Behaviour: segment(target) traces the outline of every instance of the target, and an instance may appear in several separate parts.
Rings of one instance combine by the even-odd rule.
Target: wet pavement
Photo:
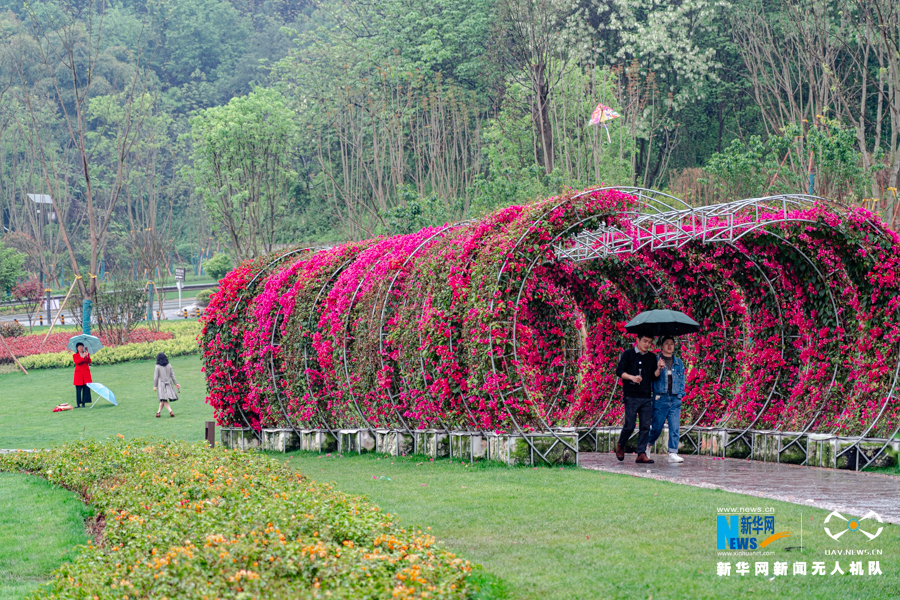
[[[579,453],[579,465],[585,468],[642,477],[772,499],[860,516],[864,516],[870,510],[876,511],[886,522],[900,524],[900,477],[888,475],[725,458],[702,456],[682,456],[685,462],[678,464],[667,463],[667,455],[650,454],[656,462],[652,465],[639,465],[635,463],[636,454],[627,454],[624,463],[617,460],[614,453]]]

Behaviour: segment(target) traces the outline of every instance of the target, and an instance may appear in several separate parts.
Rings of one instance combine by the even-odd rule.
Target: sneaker
[[[670,451],[668,461],[671,463],[680,463],[684,462],[683,458],[678,455],[677,453],[671,452]]]

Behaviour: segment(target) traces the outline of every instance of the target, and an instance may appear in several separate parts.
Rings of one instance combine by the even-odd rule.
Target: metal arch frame
[[[350,316],[358,295],[363,285],[368,279],[374,269],[386,258],[392,254],[392,251],[383,255],[369,267],[359,280],[355,289],[352,295],[344,317],[344,323],[341,342],[342,358],[345,380],[347,384],[348,393],[359,417],[369,430],[375,429],[360,409],[353,388],[350,376],[347,352],[347,342],[349,334],[349,328]],[[358,261],[359,256],[355,257]]]
[[[274,266],[290,256],[306,250],[309,248],[304,248],[287,252],[279,256],[266,265],[249,281],[245,285],[232,310],[236,312],[244,300],[249,289],[254,286],[257,280],[266,273]],[[253,431],[258,440],[262,442],[261,434],[254,429],[250,424],[241,406],[242,402],[238,402],[236,405],[240,413],[245,425]],[[229,371],[226,371],[232,388],[234,387],[233,380]]]
[[[687,435],[690,431],[698,427],[698,424],[709,408],[709,400],[695,420],[682,431],[679,432],[679,440],[686,437],[694,446],[696,451],[699,449],[693,439]],[[705,273],[701,273],[702,276],[712,290],[720,316],[722,325],[727,325],[718,292],[710,283]],[[723,346],[722,356],[720,360],[719,372],[717,378],[717,384],[721,383],[724,376],[727,357],[727,347]],[[725,333],[725,342],[728,338],[726,328]],[[675,248],[675,250],[680,250],[680,248]]]
[[[812,196],[798,195],[778,195],[699,207],[689,207],[656,214],[639,213],[631,224],[646,235],[635,238],[618,228],[607,226],[579,234],[566,240],[566,245],[555,247],[557,257],[566,257],[576,262],[587,260],[599,250],[601,254],[633,253],[649,244],[651,250],[674,247],[679,248],[691,241],[712,242],[734,242],[757,228],[777,223],[805,221],[801,219],[787,219],[788,209],[814,206],[818,204],[827,204],[826,200]],[[759,220],[761,214],[770,215],[773,202],[780,202],[781,217]],[[752,210],[757,220],[735,222],[735,217],[740,211]],[[626,188],[599,188],[604,189],[616,189],[627,193]],[[716,225],[724,217],[725,224]],[[591,245],[586,244],[587,239],[593,241]],[[650,189],[643,193],[653,193]],[[696,233],[700,227],[700,236]]]
[[[311,333],[319,328],[313,324],[313,322],[320,299],[325,290],[339,275],[345,268],[357,258],[358,252],[331,270],[331,274],[328,277],[320,286],[315,298],[311,304],[307,324],[307,331]],[[331,425],[324,411],[320,405],[321,399],[315,392],[309,375],[310,369],[310,359],[309,354],[310,344],[308,341],[303,344],[304,362],[304,372],[306,379],[308,392],[310,396],[315,403],[321,419],[327,430],[334,436],[334,429]]]
[[[639,217],[643,226],[638,230],[646,233],[651,240],[640,243],[629,242],[627,233],[618,228],[606,226],[569,238],[564,245],[555,247],[557,256],[580,262],[598,255],[609,254],[632,253],[649,243],[651,249],[669,246],[679,247],[698,237],[703,242],[735,241],[755,230],[773,224],[789,222],[805,222],[816,224],[814,220],[798,218],[787,218],[788,207],[826,206],[837,212],[847,212],[843,207],[837,206],[823,198],[806,195],[781,195],[762,198],[755,198],[697,208],[689,208],[667,217],[662,236],[656,230],[653,215],[643,215]],[[692,235],[695,228],[691,227],[692,234],[688,234],[685,239],[678,239],[665,226],[688,222],[695,226],[699,216],[703,229],[700,236]],[[900,373],[900,358],[898,363],[889,394],[876,417],[862,434],[867,434],[877,423],[891,401]],[[752,209],[755,219],[736,223],[734,215],[745,209]],[[868,218],[864,222],[878,237],[883,237],[885,233]],[[718,219],[725,216],[725,223],[716,230],[710,227],[710,219]],[[839,456],[858,448],[862,435],[856,443],[842,451]],[[866,461],[867,465],[874,461],[887,446],[886,443],[880,451]],[[761,212],[768,217],[760,221]],[[684,226],[679,226],[680,231],[686,233]],[[900,424],[893,435],[900,433]],[[771,205],[776,202],[781,204],[776,208]],[[775,209],[776,213],[771,217],[767,216]],[[624,192],[626,188],[617,188]]]
[[[659,211],[659,204],[668,205],[659,198],[672,196],[638,188],[602,187],[585,191],[572,199],[609,189],[637,195],[646,211],[635,214],[628,211],[622,211],[614,214],[634,217],[624,229],[607,225],[566,238],[564,244],[554,247],[558,258],[566,258],[578,262],[604,254],[630,254],[647,247],[651,249],[679,248],[692,240],[708,243],[726,243],[734,247],[734,242],[759,229],[763,229],[764,234],[786,241],[776,234],[765,230],[765,226],[780,223],[818,223],[817,219],[805,219],[800,216],[787,218],[788,208],[800,208],[812,205],[830,205],[825,199],[802,195],[787,195],[748,199],[714,206],[666,211]],[[877,415],[870,422],[854,444],[838,453],[837,458],[858,449],[862,439],[875,428],[892,403],[900,374],[900,358],[898,358],[890,390]],[[234,306],[235,311],[242,310],[248,291],[277,264],[294,254],[309,250],[305,248],[283,254],[262,268],[247,284]],[[541,215],[531,224],[499,267],[497,280],[499,284],[515,251],[541,218],[565,203],[560,203]],[[395,282],[409,260],[410,256],[392,280],[382,307],[379,335],[379,349],[383,350],[384,336],[384,321],[390,294]],[[359,409],[349,383],[347,359],[347,332],[349,312],[345,319],[343,344],[344,368],[353,402],[364,422],[368,422]],[[333,273],[320,289],[310,310],[310,321],[314,316],[323,290],[346,265],[359,257],[355,256]],[[739,439],[754,425],[765,411],[781,381],[777,377],[768,398],[748,428],[732,441]],[[870,219],[862,219],[859,226],[868,226],[877,237],[883,237],[885,232]],[[503,391],[499,391],[500,398],[516,428],[524,434],[510,408]],[[821,280],[826,281],[822,273],[801,248],[787,241],[814,268]],[[836,309],[833,294],[826,282],[826,289],[839,325],[842,319]],[[752,261],[771,287],[771,282],[757,263],[745,253],[737,250],[743,257]],[[887,448],[887,442],[871,459],[864,455],[865,466],[874,461]],[[513,316],[513,349],[517,350],[515,331],[518,315],[516,310]],[[239,401],[236,405],[244,423],[249,427],[249,422]],[[491,352],[492,373],[499,374],[495,354]],[[520,306],[526,275],[521,284],[515,307]],[[304,365],[309,365],[309,343],[304,345]],[[352,307],[362,283],[369,279],[368,271],[353,294]],[[285,410],[276,381],[276,397],[283,414]],[[817,419],[820,409],[805,427],[804,432],[810,429]],[[271,373],[275,379],[274,359],[271,355],[269,359]],[[319,408],[319,399],[309,385],[310,393]],[[781,326],[782,356],[784,352],[784,330]],[[571,448],[571,445],[554,433],[558,441]],[[722,308],[718,293],[714,290],[721,315]],[[833,387],[837,372],[836,366],[829,389]],[[516,364],[516,375],[522,385],[522,377]],[[493,336],[489,336],[489,347],[494,350]],[[702,232],[697,233],[696,224],[701,224]],[[781,306],[776,302],[782,324]],[[490,305],[492,310],[497,306],[492,298]],[[521,385],[514,390],[505,392],[510,394],[525,386]],[[396,413],[397,408],[391,396],[391,404]],[[526,441],[536,450],[530,439],[525,435]],[[296,431],[290,418],[286,417],[290,426]],[[545,455],[538,450],[538,454],[546,461]],[[229,381],[233,387],[233,381],[228,371]],[[539,416],[547,427],[546,418]],[[587,220],[582,218],[576,226]],[[580,211],[575,206],[576,216]],[[564,233],[572,230],[572,225]],[[273,331],[273,341],[277,332]],[[894,435],[900,431],[899,425]]]
[[[595,253],[587,256],[582,255],[576,262],[581,262],[593,258],[599,258],[604,255],[615,254],[623,254],[632,255],[649,244],[651,250],[654,249],[671,248],[672,247],[679,248],[683,246],[688,242],[697,238],[687,237],[681,238],[679,244],[671,244],[671,238],[669,237],[662,243],[655,244],[650,240],[646,240],[636,245],[632,244],[632,247],[626,251],[621,243],[615,244],[613,252],[604,252],[599,255]],[[777,302],[777,296],[775,295],[773,286],[769,278],[757,263],[757,262],[749,258],[747,259],[753,264],[763,277],[767,284],[769,293],[776,301],[775,303],[779,318],[782,324],[780,329],[781,349],[780,355],[783,357],[785,349],[784,334],[783,328],[784,320],[780,305]],[[746,428],[736,437],[728,441],[731,443],[743,438],[746,434],[759,419],[767,408],[778,386],[780,379],[780,375],[777,375],[765,403],[756,414],[751,424]],[[747,256],[735,246],[731,240],[719,240],[726,243],[737,251],[741,255]],[[607,227],[604,233],[617,232],[621,233],[622,231]],[[656,228],[651,226],[651,228],[644,227],[643,230],[651,233],[651,235],[656,235],[656,232],[650,230]],[[568,251],[563,255],[570,260],[575,260]],[[678,211],[682,216],[689,214],[692,210]],[[750,201],[745,201],[738,204],[742,207],[750,205]],[[740,234],[735,240],[749,232],[749,230]],[[732,235],[734,223],[732,218],[729,223],[732,227]],[[719,426],[724,426],[729,416],[725,416],[726,421]],[[557,258],[561,254],[557,251]],[[562,235],[561,233],[554,241]],[[683,228],[679,228],[685,233]],[[492,363],[494,358],[492,353]],[[616,190],[621,188],[612,188]],[[713,205],[717,207],[722,205]],[[526,273],[531,271],[529,269]],[[523,276],[523,283],[525,278]]]
[[[766,273],[753,258],[749,257],[738,249],[732,241],[726,243],[753,264],[765,281],[767,285],[768,291],[767,295],[771,294],[778,313],[778,317],[781,324],[779,328],[780,348],[780,358],[783,359],[785,350],[784,318],[781,306],[777,299],[772,282]],[[764,404],[755,415],[751,423],[741,431],[739,435],[733,438],[729,437],[729,441],[725,443],[725,448],[743,437],[749,432],[762,416],[770,403],[778,388],[781,378],[781,374],[777,373],[771,389]],[[730,418],[730,414],[724,417],[724,421],[718,425],[724,428]],[[752,443],[747,445],[752,448]]]
[[[469,432],[481,432],[485,431],[477,424],[479,423],[472,413],[465,398],[462,398],[461,403],[470,421]],[[427,372],[422,351],[418,352],[419,372],[422,378],[423,383],[428,384],[428,378],[435,379]],[[419,322],[421,323],[424,316],[425,307],[423,302],[419,312]],[[423,339],[421,328],[418,331],[419,346],[422,347]],[[452,336],[448,340],[450,351],[455,353]],[[436,420],[438,421],[442,428],[447,429],[446,424],[441,420],[440,416],[435,416]],[[471,222],[467,221],[463,225]]]
[[[598,416],[594,420],[592,424],[588,428],[588,430],[595,429],[606,415],[616,395],[617,389],[617,384],[614,383],[609,396],[606,401],[602,410]],[[606,281],[616,286],[619,294],[623,293],[620,286],[607,278]],[[583,438],[584,436],[579,436],[579,443]],[[585,435],[589,435],[589,431],[585,434]]]
[[[557,209],[581,197],[610,190],[615,190],[637,196],[640,202],[647,206],[648,194],[668,197],[684,205],[684,202],[667,194],[639,188],[600,187],[587,190],[554,205],[535,218],[505,257],[498,270],[495,285],[499,289],[502,278],[510,259],[525,239],[533,230],[536,223]],[[536,453],[544,462],[551,463],[546,456],[560,443],[573,452],[577,452],[577,443],[574,448],[551,428],[543,416],[537,415],[539,420],[543,423],[544,429],[557,439],[543,452],[532,442],[519,424],[507,401],[507,396],[521,390],[529,396],[518,367],[515,368],[518,385],[510,390],[496,392],[500,397],[502,404],[516,429],[531,448],[532,453]],[[512,317],[513,357],[518,365],[517,331],[518,311],[524,290],[525,283],[540,257],[534,257],[522,277]],[[554,241],[559,239],[588,220],[596,218],[601,215],[590,215],[580,219],[555,236],[548,244],[552,246]],[[491,369],[495,377],[499,375],[493,340],[493,330],[488,335],[489,355],[491,359]],[[494,313],[496,298],[492,297],[489,306],[490,314]],[[651,201],[662,202],[654,197]]]
[[[379,322],[379,357],[382,370],[386,367],[384,358],[386,329],[385,322],[388,307],[394,286],[399,278],[406,270],[407,265],[413,260],[420,250],[448,231],[468,225],[472,221],[466,221],[461,223],[446,225],[423,241],[412,251],[397,269],[384,293],[384,297]],[[395,395],[391,385],[388,389],[388,395],[393,409],[404,429],[409,435],[412,431],[398,409],[395,399]],[[408,384],[401,374],[401,380],[408,391]],[[378,308],[376,303],[372,311]],[[414,440],[414,451],[416,444]]]
[[[894,395],[900,373],[900,346],[898,346],[898,359],[888,396],[887,396],[878,413],[863,433],[858,436],[849,436],[856,437],[857,441],[843,450],[836,454],[835,459],[852,452],[856,452],[855,469],[859,471],[859,459],[860,455],[867,461],[863,468],[876,460],[889,444],[890,440],[900,432],[900,423],[891,436],[874,455],[870,458],[863,453],[859,451],[859,445],[865,437],[877,424],[889,404]],[[877,227],[870,218],[862,221],[871,228],[874,233],[883,238],[884,232]],[[782,451],[795,443],[799,445],[799,441],[802,435],[808,431],[812,424],[812,422],[786,446],[781,449]],[[794,223],[805,222],[816,223],[806,219],[786,219],[781,222],[786,222]],[[833,387],[836,375],[836,368],[829,388]],[[820,198],[815,199],[824,204],[832,204]],[[759,227],[755,227],[741,234],[741,238],[745,234]],[[805,449],[801,449],[807,457],[804,463],[808,460],[808,453]],[[777,235],[767,231],[766,234],[778,237]],[[821,275],[817,268],[813,265],[820,277]],[[830,295],[830,287],[825,286]],[[800,251],[802,255],[806,258],[805,253]],[[849,208],[843,210],[849,213]],[[839,206],[835,208],[843,209],[844,208]],[[832,295],[832,305],[834,303]],[[859,243],[855,244],[860,247]],[[825,282],[824,276],[822,279]]]
[[[826,292],[832,308],[837,326],[843,328],[843,323],[838,310],[836,304],[831,288],[823,274],[815,264],[804,251],[792,242],[781,236],[775,233],[767,232],[764,234],[779,240],[783,243],[788,245],[798,252],[808,265],[812,267],[818,276]],[[823,401],[827,400],[830,396],[836,381],[839,366],[835,363],[832,374],[831,379],[825,392]],[[804,434],[812,428],[822,409],[819,407],[809,421],[803,428],[800,434]],[[782,451],[788,448],[799,440],[799,434],[798,437],[786,446],[782,447]],[[776,429],[781,430],[780,424]],[[804,448],[804,455],[806,452]]]

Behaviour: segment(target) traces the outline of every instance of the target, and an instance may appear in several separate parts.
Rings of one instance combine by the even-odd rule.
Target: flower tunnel
[[[251,428],[451,430],[529,433],[618,424],[623,412],[614,372],[617,355],[632,342],[623,326],[635,313],[656,307],[683,311],[701,324],[701,332],[679,339],[679,351],[689,369],[682,414],[684,428],[717,427],[891,438],[900,430],[897,382],[900,365],[900,239],[871,213],[808,196],[777,196],[695,208],[657,191],[620,187],[592,189],[498,211],[480,220],[320,249],[297,248],[247,261],[224,278],[205,315],[202,342],[209,400],[220,424]]]

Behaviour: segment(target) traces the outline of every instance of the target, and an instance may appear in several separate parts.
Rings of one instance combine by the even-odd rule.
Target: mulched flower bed
[[[36,334],[14,338],[6,338],[7,345],[18,358],[39,354],[47,354],[65,351],[68,340],[75,335],[71,332],[60,332],[51,334],[45,343],[43,341],[46,334]],[[146,328],[136,328],[131,333],[127,344],[141,343],[172,339],[174,337],[172,332],[164,331],[152,331]],[[1,348],[0,362],[9,361],[9,357],[5,350]],[[110,344],[104,335],[99,335],[101,342],[106,346],[112,347],[116,344]]]

